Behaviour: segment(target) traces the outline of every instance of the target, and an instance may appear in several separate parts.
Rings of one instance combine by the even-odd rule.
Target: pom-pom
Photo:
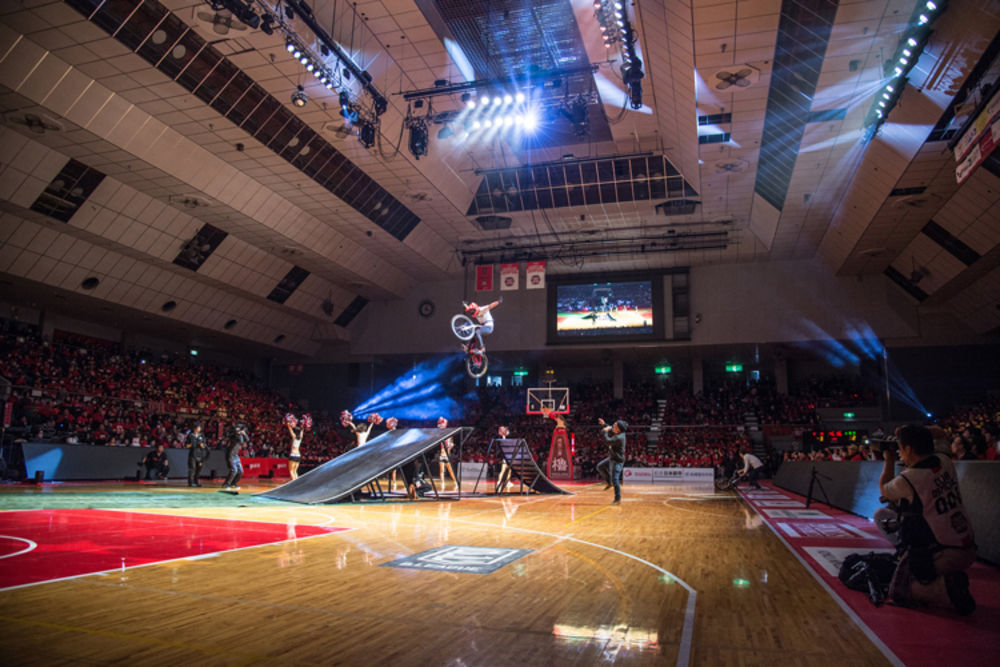
[[[368,416],[367,421],[375,425],[382,423],[383,419],[378,413],[373,413]]]
[[[312,429],[313,422],[312,418],[310,414],[306,413],[301,417],[301,422],[303,429],[308,430]]]
[[[289,425],[290,427],[294,428],[298,425],[298,421],[296,417],[291,413],[286,413],[285,418],[284,416],[285,423]]]
[[[499,437],[506,439],[510,432],[509,428],[506,426],[500,426],[498,430]]]
[[[448,420],[444,417],[443,416],[438,419],[437,423],[437,427],[440,428],[446,428],[448,425]]]
[[[385,420],[386,428],[391,431],[396,429],[398,425],[398,421],[396,417],[391,417]]]
[[[353,416],[351,412],[347,410],[343,410],[340,414],[340,423],[345,427],[349,426],[353,419]]]

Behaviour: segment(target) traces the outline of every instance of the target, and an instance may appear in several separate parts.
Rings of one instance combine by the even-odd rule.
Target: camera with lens
[[[895,451],[898,449],[898,442],[896,436],[892,435],[870,440],[871,449],[876,452]]]

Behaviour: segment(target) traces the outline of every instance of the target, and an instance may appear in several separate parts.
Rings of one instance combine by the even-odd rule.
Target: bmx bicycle
[[[488,362],[485,346],[480,347],[474,339],[477,332],[481,326],[465,314],[456,314],[451,321],[451,327],[455,336],[465,343],[462,347],[466,354],[465,365],[468,375],[473,378],[482,377],[487,372]]]
[[[735,486],[746,478],[746,476],[742,475],[739,470],[729,477],[722,476],[716,477],[714,482],[717,490],[722,491],[726,491],[736,487]]]

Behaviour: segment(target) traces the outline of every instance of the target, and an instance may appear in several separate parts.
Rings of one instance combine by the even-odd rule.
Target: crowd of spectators
[[[0,375],[13,383],[14,425],[35,438],[103,445],[182,447],[185,434],[198,422],[202,424],[211,446],[220,446],[225,426],[237,420],[248,424],[251,434],[250,456],[286,456],[289,441],[282,416],[293,407],[253,376],[236,370],[194,362],[189,357],[122,349],[118,343],[58,331],[51,341],[21,331],[4,335],[0,342]],[[625,420],[629,425],[626,457],[631,465],[663,467],[726,467],[751,445],[744,428],[747,423],[799,425],[805,430],[818,424],[816,407],[874,404],[874,394],[863,390],[857,377],[810,378],[796,385],[794,395],[781,395],[766,376],[759,382],[719,381],[698,395],[668,382],[625,383],[622,399],[615,398],[611,382],[582,383],[570,388],[572,413],[565,416],[575,451],[576,464],[588,477],[606,450],[597,419]],[[500,425],[510,428],[511,437],[523,438],[541,463],[547,452],[555,422],[543,416],[525,414],[525,389],[509,387],[483,387],[462,402],[462,415],[453,421],[476,429],[461,449],[464,461],[483,461]],[[996,459],[1000,400],[992,399],[941,419],[942,431],[966,458]],[[351,448],[355,442],[334,417],[318,413],[302,445],[303,468],[319,464]],[[844,446],[786,453],[786,459],[841,460],[875,460],[876,454],[861,441]],[[409,422],[401,426],[432,426],[436,415],[426,422]],[[659,429],[650,437],[651,424]]]
[[[55,335],[52,342],[28,335],[8,334],[0,342],[0,375],[12,382],[13,426],[31,437],[65,442],[117,446],[149,446],[182,447],[185,434],[197,423],[201,423],[211,445],[220,446],[225,426],[235,421],[245,421],[253,434],[250,456],[284,455],[288,439],[282,417],[288,405],[249,374],[213,365],[191,363],[185,356],[155,355],[147,351],[123,351],[120,345],[94,338],[68,334]],[[319,420],[316,434],[309,436],[303,446],[303,455],[321,461],[341,453],[349,443],[327,418]]]

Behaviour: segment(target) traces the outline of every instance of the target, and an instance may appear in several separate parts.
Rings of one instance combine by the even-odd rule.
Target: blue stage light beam
[[[451,419],[461,418],[461,408],[459,402],[450,393],[448,388],[463,380],[462,355],[455,355],[450,357],[424,361],[397,378],[370,398],[364,401],[352,411],[358,420],[362,420],[372,413],[379,412],[384,418],[395,417],[400,420],[431,420],[441,416]]]

